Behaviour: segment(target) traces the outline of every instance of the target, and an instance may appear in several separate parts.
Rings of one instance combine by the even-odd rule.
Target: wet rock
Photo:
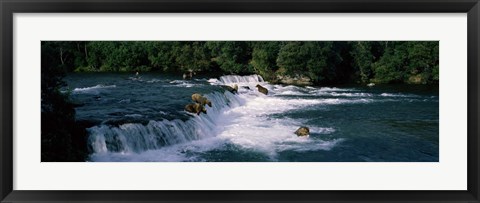
[[[277,78],[276,83],[284,84],[286,85],[305,86],[313,85],[313,84],[310,78],[306,77],[307,76],[298,75],[291,77],[293,76],[283,75],[277,75]]]

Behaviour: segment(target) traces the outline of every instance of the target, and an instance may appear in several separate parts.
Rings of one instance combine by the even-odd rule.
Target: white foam
[[[344,88],[328,87],[323,87],[319,89],[317,89],[317,91],[330,92],[334,92],[347,91],[351,92],[353,91],[357,91],[359,90],[348,88],[349,89],[345,88]]]
[[[205,138],[214,136],[216,133],[216,124],[220,114],[227,108],[231,108],[242,105],[241,99],[228,92],[222,93],[216,92],[214,93],[205,95],[212,103],[212,107],[206,106],[207,114],[196,115],[186,121],[174,120],[150,121],[147,125],[127,123],[116,127],[103,125],[94,127],[87,129],[90,135],[89,142],[94,153],[102,153],[109,152],[109,150],[105,151],[109,142],[112,149],[110,152],[115,151],[124,153],[139,152],[158,149],[165,146],[172,145]]]
[[[239,84],[258,83],[262,83],[264,82],[263,78],[259,75],[240,76],[238,75],[229,75],[225,76],[221,76],[219,81],[226,85],[235,84]]]
[[[335,130],[334,128],[326,127],[328,128],[322,127],[310,127],[309,129],[311,134],[315,133],[318,134],[330,134],[336,131]]]
[[[218,126],[220,126],[218,137],[243,148],[262,152],[266,154],[274,161],[278,152],[285,150],[292,149],[296,150],[306,146],[311,146],[309,150],[329,150],[335,145],[336,141],[332,141],[314,140],[306,138],[298,137],[294,134],[298,127],[304,125],[300,120],[295,120],[287,118],[271,118],[270,115],[313,105],[329,102],[329,100],[283,99],[274,97],[247,95],[240,95],[239,97],[247,101],[244,105],[229,109],[220,115]],[[326,134],[333,133],[335,129],[331,128],[312,127],[312,133]]]
[[[299,96],[305,96],[309,95],[309,94],[297,91],[290,91],[288,90],[286,91],[279,92],[276,94],[280,95],[284,95]]]
[[[345,92],[339,93],[335,92],[331,92],[330,95],[332,96],[343,97],[341,96],[348,97],[369,97],[373,96],[372,94],[368,93],[343,93]]]
[[[106,85],[98,84],[100,85],[92,86],[93,87],[76,88],[72,91],[75,93],[98,93],[100,89],[114,88],[117,86],[115,85]]]
[[[131,117],[136,118],[143,117],[143,115],[139,114],[128,114],[124,116],[127,117]]]
[[[221,83],[218,79],[214,78],[212,78],[207,81],[208,82],[212,85],[217,85]]]
[[[149,150],[137,153],[128,152],[100,153],[91,154],[89,158],[91,161],[104,162],[119,162],[123,161],[148,162],[177,162],[200,161],[207,161],[195,155],[196,154],[204,152],[211,150],[220,148],[224,145],[224,141],[220,139],[216,138],[207,138],[205,139],[192,141],[187,143],[183,143],[175,145],[170,146],[166,146],[159,149]],[[193,154],[190,152],[195,152]]]
[[[409,94],[399,94],[387,93],[383,93],[381,94],[380,95],[380,96],[387,97],[420,97],[419,95]]]
[[[153,83],[164,82],[163,80],[157,79],[152,79],[145,82],[149,83]]]
[[[176,84],[173,86],[182,87],[187,87],[187,88],[199,85],[201,84],[195,84],[187,82],[183,80],[174,80],[169,83],[174,84]]]
[[[206,106],[207,114],[194,115],[187,121],[174,120],[152,121],[146,126],[139,124],[125,124],[118,127],[99,126],[89,129],[91,136],[90,143],[95,152],[89,158],[94,161],[204,161],[199,155],[210,150],[222,148],[228,144],[232,144],[242,149],[259,152],[268,156],[272,160],[276,160],[278,153],[287,150],[302,151],[329,150],[342,140],[323,140],[317,135],[313,138],[297,137],[294,133],[300,126],[304,126],[307,121],[300,119],[293,119],[286,117],[276,118],[271,115],[294,110],[299,110],[319,105],[332,105],[348,103],[364,103],[373,101],[363,98],[285,98],[274,96],[279,95],[306,93],[314,91],[324,92],[333,90],[348,94],[345,89],[334,88],[322,89],[275,85],[267,84],[258,76],[224,76],[221,81],[211,79],[207,82],[219,84],[241,84],[250,87],[254,90],[239,89],[240,94],[235,95],[227,91],[223,93],[217,92],[205,95],[212,103],[212,107]],[[321,126],[308,126],[313,134],[327,135],[336,132],[334,128]],[[273,92],[266,95],[260,93],[253,88],[260,82],[266,88]],[[106,143],[114,143],[122,148],[114,151],[109,151]],[[186,83],[182,79],[169,82],[177,85]]]

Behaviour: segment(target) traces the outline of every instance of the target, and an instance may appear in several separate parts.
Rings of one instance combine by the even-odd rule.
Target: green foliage
[[[439,58],[438,49],[438,42],[424,41],[426,42],[384,42],[385,48],[384,53],[378,61],[373,64],[374,74],[375,72],[374,81],[381,83],[413,83],[417,84],[422,83],[422,84],[438,82],[438,56]]]
[[[277,42],[273,41],[269,42],[264,42],[258,41],[260,42],[252,42],[253,51],[252,52],[252,59],[250,62],[255,72],[261,75],[264,79],[271,80],[275,80],[275,73],[278,69],[278,66],[276,64],[276,60],[281,46],[281,42]]]
[[[333,51],[333,42],[305,42],[305,47],[308,57],[307,64],[307,69],[308,77],[314,81],[319,82],[326,80],[330,80],[334,79],[335,75],[335,65],[337,61],[337,57]]]
[[[406,65],[405,61],[407,57],[404,45],[400,44],[395,49],[394,45],[387,48],[384,54],[380,59],[380,60],[373,64],[373,68],[375,75],[374,81],[378,83],[389,83],[400,82],[404,80],[404,73],[406,69]]]
[[[304,73],[306,70],[307,61],[306,60],[308,55],[307,51],[303,45],[303,42],[288,42],[282,46],[279,52],[277,60],[277,64],[282,70],[286,74],[291,75],[295,74]]]
[[[353,56],[354,60],[353,59],[353,64],[357,69],[359,72],[360,78],[362,82],[367,83],[369,82],[370,78],[372,78],[373,74],[372,65],[374,61],[374,57],[372,51],[372,43],[361,41],[357,42],[354,42],[355,44],[352,49],[351,54]]]
[[[211,51],[212,56],[212,60],[217,63],[222,70],[227,73],[234,74],[247,74],[252,72],[253,67],[250,66],[251,52],[251,47],[249,47],[247,42],[239,41],[216,41],[214,42],[207,42],[207,46]]]
[[[175,59],[172,51],[174,44],[173,42],[150,42],[148,48],[148,58],[152,67],[153,70],[170,71],[172,70],[175,63]]]
[[[317,83],[323,83],[333,81],[336,79],[337,71],[336,67],[342,62],[342,58],[339,53],[342,48],[341,43],[329,42],[322,42],[308,41],[306,42],[288,42],[283,46],[281,48],[277,60],[277,64],[281,69],[284,74],[296,76],[306,76]]]
[[[185,72],[190,71],[199,72],[209,70],[210,64],[210,51],[206,47],[205,42],[184,42],[180,43],[173,47],[173,55],[175,59],[175,64],[181,72]]]
[[[215,71],[225,74],[259,74],[269,81],[276,81],[280,76],[299,77],[306,78],[318,85],[356,82],[367,83],[413,83],[418,84],[439,83],[439,42],[429,41],[360,41],[356,42],[308,41],[210,41],[206,42],[198,41],[90,41],[44,41],[41,45],[41,70],[42,148],[42,161],[70,161],[83,160],[86,150],[85,131],[75,122],[75,112],[67,94],[61,92],[60,88],[65,85],[62,79],[67,72],[137,72],[157,71],[182,73],[186,71],[203,72]]]
[[[334,41],[212,41],[205,42],[201,41],[93,41],[87,42],[76,41],[72,42],[44,42],[42,46],[57,48],[48,50],[52,60],[61,65],[65,71],[88,72],[115,72],[156,71],[181,73],[186,71],[203,72],[215,71],[225,74],[259,74],[267,80],[274,81],[280,76],[301,77],[307,77],[316,84],[333,84],[355,82],[367,83],[371,82],[382,83],[438,83],[439,77],[439,43],[432,41],[356,41],[352,42]]]
[[[438,81],[438,63],[439,59],[438,48],[438,42],[425,42],[421,43],[407,42],[408,49],[407,54],[408,52],[408,73],[412,76],[421,76],[421,82],[425,83],[433,81]]]

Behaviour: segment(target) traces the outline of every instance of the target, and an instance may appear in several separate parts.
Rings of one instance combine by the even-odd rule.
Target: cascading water
[[[229,85],[229,84],[248,83],[262,83],[264,82],[263,78],[259,75],[242,76],[234,75],[230,75],[226,76],[222,76],[220,77],[220,81],[224,84]]]
[[[207,114],[201,114],[193,117],[188,120],[184,121],[177,119],[173,120],[151,121],[146,125],[134,123],[129,123],[114,127],[106,125],[97,126],[87,129],[89,133],[89,143],[93,153],[122,152],[128,153],[131,152],[139,152],[158,149],[162,147],[210,137],[216,135],[216,123],[218,123],[218,115],[227,108],[231,108],[243,104],[242,100],[238,97],[227,91],[223,92],[216,92],[204,95],[208,99],[213,103],[212,107],[206,106]]]
[[[194,115],[185,121],[179,119],[169,120],[164,119],[159,121],[151,120],[145,125],[137,123],[128,123],[117,126],[101,125],[87,129],[90,135],[89,140],[91,150],[96,160],[102,160],[102,154],[108,155],[117,154],[140,154],[158,150],[164,150],[171,146],[180,146],[200,140],[205,140],[212,138],[223,140],[228,140],[228,142],[247,149],[258,150],[267,155],[270,159],[274,159],[278,151],[293,149],[298,150],[306,150],[298,145],[304,144],[312,141],[296,137],[293,133],[296,127],[302,124],[290,119],[271,120],[270,115],[318,104],[325,101],[316,100],[294,99],[285,100],[274,96],[270,97],[262,94],[255,90],[255,85],[260,84],[271,90],[278,89],[283,91],[282,86],[274,86],[267,83],[258,75],[244,76],[232,75],[222,77],[214,82],[213,85],[239,85],[241,87],[237,96],[227,91],[217,91],[203,95],[213,103],[212,107],[206,106],[207,114]],[[333,140],[329,142],[312,142],[308,149],[329,149],[340,140]],[[329,133],[336,131],[330,128],[312,128],[312,132]],[[211,147],[202,146],[203,150]],[[287,141],[288,144],[279,144]],[[183,149],[172,153],[177,153]],[[217,141],[209,141],[215,143]]]
[[[292,161],[331,161],[438,160],[437,146],[431,142],[438,130],[438,96],[434,95],[423,96],[408,92],[385,91],[377,88],[301,87],[286,85],[268,84],[260,75],[240,76],[234,75],[217,78],[196,78],[192,80],[184,80],[170,76],[143,74],[141,80],[129,79],[119,80],[118,75],[100,76],[96,79],[87,80],[83,77],[76,80],[73,96],[86,104],[77,108],[77,118],[97,123],[87,130],[89,134],[88,145],[91,153],[87,161],[153,161],[158,162],[169,161],[229,161],[239,162]],[[190,97],[194,93],[200,93],[212,102],[212,107],[206,106],[207,114],[196,115],[185,112],[183,108],[187,103],[193,103]],[[310,130],[310,137],[297,137],[294,132],[301,126],[308,126]],[[408,142],[408,150],[399,150],[387,151],[377,146],[400,146]],[[231,86],[238,85],[238,94],[233,94],[226,90],[225,85]],[[268,89],[268,95],[260,93],[256,87],[257,83]],[[412,143],[419,146],[422,151],[409,150]],[[409,131],[407,137],[402,134],[411,126],[414,130]],[[417,127],[420,120],[424,130]],[[405,120],[405,112],[409,112],[409,117]],[[420,138],[409,136],[416,133]],[[415,125],[408,123],[415,119]],[[430,113],[417,114],[421,111]],[[390,108],[393,104],[397,108]]]

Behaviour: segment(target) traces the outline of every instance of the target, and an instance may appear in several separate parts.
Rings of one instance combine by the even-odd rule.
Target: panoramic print
[[[439,162],[439,41],[41,41],[41,162]]]

